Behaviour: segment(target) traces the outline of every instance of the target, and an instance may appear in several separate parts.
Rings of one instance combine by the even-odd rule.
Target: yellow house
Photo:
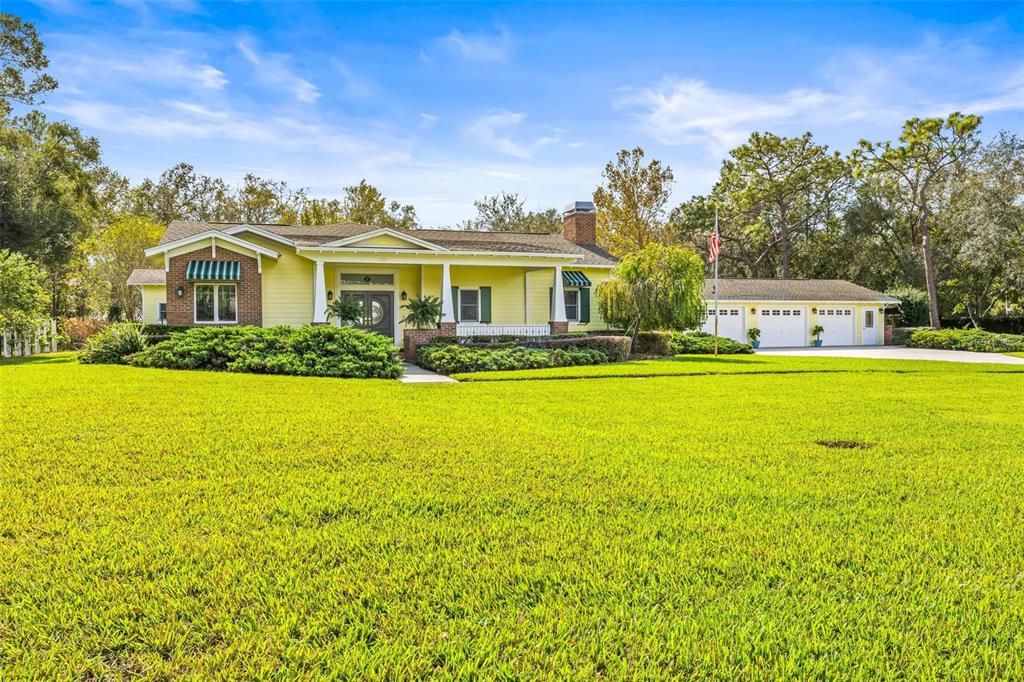
[[[142,291],[143,322],[176,325],[298,325],[328,323],[328,303],[340,296],[352,298],[364,308],[363,327],[390,337],[410,355],[416,345],[434,336],[510,335],[535,336],[572,331],[596,331],[609,329],[596,304],[595,287],[608,278],[617,260],[596,244],[596,213],[592,202],[574,202],[565,208],[561,234],[505,233],[423,229],[400,231],[352,223],[317,226],[173,221],[148,256],[163,257],[164,268],[135,270],[128,281]],[[815,325],[822,325],[821,345],[871,345],[884,343],[884,313],[896,300],[843,280],[721,279],[715,315],[713,282],[707,282],[704,294],[709,303],[704,329],[712,333],[717,318],[719,335],[746,342],[751,328],[759,328],[761,347],[813,345]],[[409,299],[434,295],[443,302],[439,327],[429,330],[405,329],[403,307]]]
[[[158,245],[146,251],[148,256],[163,258],[164,268],[136,270],[128,281],[142,289],[144,322],[177,325],[296,325],[328,323],[328,303],[340,296],[351,297],[364,307],[364,327],[392,337],[398,346],[403,344],[403,305],[412,298],[435,295],[443,302],[439,333],[454,335],[502,334],[533,335],[608,328],[595,303],[594,288],[607,277],[616,260],[596,244],[596,216],[592,202],[577,202],[566,207],[562,234],[530,234],[421,229],[402,231],[351,223],[320,226],[172,221]]]

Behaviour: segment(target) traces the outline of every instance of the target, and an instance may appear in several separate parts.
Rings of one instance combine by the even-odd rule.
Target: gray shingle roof
[[[719,298],[723,300],[780,301],[836,301],[896,303],[896,299],[847,281],[834,279],[756,279],[721,278],[719,282]],[[714,298],[714,280],[705,280],[704,295],[707,300]]]
[[[128,285],[164,285],[166,281],[166,274],[164,269],[147,269],[142,268],[133,270],[127,281]]]
[[[428,229],[408,230],[409,235],[454,251],[479,251],[501,253],[540,253],[573,254],[582,256],[577,265],[613,265],[617,262],[615,258],[598,246],[581,246],[568,241],[560,234],[510,233]],[[354,236],[378,229],[372,226],[355,223],[340,223],[323,226],[286,225],[274,224],[254,224],[253,226],[294,241],[299,246],[318,246],[341,238]],[[159,242],[162,244],[211,230],[225,230],[240,224],[192,221],[172,221]]]

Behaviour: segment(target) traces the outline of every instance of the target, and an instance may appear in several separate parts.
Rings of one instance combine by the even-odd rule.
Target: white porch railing
[[[463,323],[458,323],[457,328],[457,336],[546,336],[550,334],[550,325],[506,325]]]
[[[55,320],[51,320],[37,329],[35,334],[27,335],[19,335],[13,331],[6,330],[0,333],[0,358],[22,357],[29,356],[45,352],[57,352],[57,326]]]

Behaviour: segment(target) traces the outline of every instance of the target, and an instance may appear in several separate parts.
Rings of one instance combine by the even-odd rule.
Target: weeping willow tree
[[[704,262],[697,253],[688,248],[651,243],[642,249],[624,256],[612,273],[612,277],[597,288],[598,303],[605,320],[626,330],[634,341],[640,330],[682,330],[695,328],[703,322],[704,312],[703,288],[704,282]]]

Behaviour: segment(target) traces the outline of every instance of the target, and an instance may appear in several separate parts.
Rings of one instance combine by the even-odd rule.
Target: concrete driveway
[[[766,355],[863,358],[868,359],[915,360],[926,360],[971,363],[1010,364],[1024,364],[1024,358],[1011,357],[1000,353],[991,353],[913,348],[901,346],[846,346],[815,348],[811,347],[758,349],[754,353]]]

